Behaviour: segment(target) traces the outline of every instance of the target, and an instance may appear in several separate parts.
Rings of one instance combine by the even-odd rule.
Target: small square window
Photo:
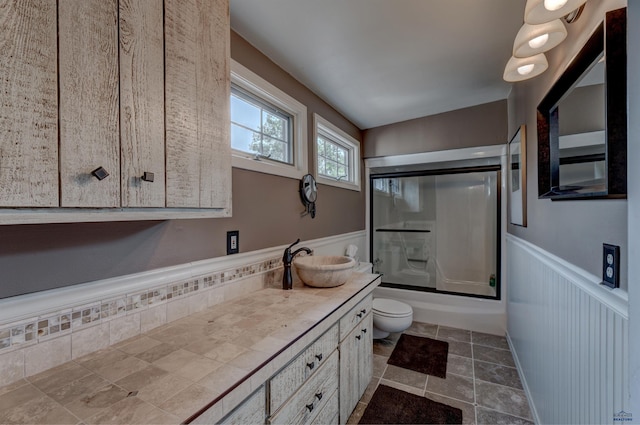
[[[360,147],[359,142],[317,114],[314,114],[315,124],[315,139],[314,150],[316,162],[316,180],[321,183],[358,191],[360,190]]]
[[[232,61],[231,111],[231,145],[233,154],[232,163],[234,167],[299,179],[308,172],[307,162],[306,107],[236,62]]]

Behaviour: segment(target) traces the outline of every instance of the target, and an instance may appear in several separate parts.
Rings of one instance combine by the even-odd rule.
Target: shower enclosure
[[[455,294],[494,299],[500,299],[500,165],[476,167],[375,174],[370,175],[371,205],[371,258],[374,264],[374,271],[382,274],[382,285],[395,288]]]

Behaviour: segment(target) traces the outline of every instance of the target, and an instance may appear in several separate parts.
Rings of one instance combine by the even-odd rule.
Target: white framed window
[[[307,139],[307,107],[235,61],[231,61],[231,131],[232,165],[234,167],[299,179],[308,172]]]
[[[353,190],[360,191],[360,143],[355,139],[319,115],[314,113],[314,156],[316,167],[316,180],[320,183]]]

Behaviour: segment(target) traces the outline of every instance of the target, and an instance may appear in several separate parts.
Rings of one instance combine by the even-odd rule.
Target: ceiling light
[[[525,22],[534,25],[552,21],[569,14],[583,5],[588,0],[528,0],[525,9]]]
[[[535,77],[541,74],[548,68],[548,63],[545,54],[541,53],[534,56],[523,58],[511,57],[507,64],[503,75],[503,79],[508,82],[516,82],[521,81]]]
[[[542,24],[532,25],[525,23],[521,28],[515,38],[513,49],[513,56],[518,57],[527,57],[535,55],[539,53],[545,52],[555,47],[563,41],[567,35],[567,31],[563,23],[558,18],[556,20]]]

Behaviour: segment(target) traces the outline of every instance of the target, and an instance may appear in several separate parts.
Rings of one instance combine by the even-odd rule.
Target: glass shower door
[[[499,298],[499,169],[495,167],[480,170],[440,170],[436,172],[399,174],[371,175],[372,257],[376,271],[381,273],[384,285],[406,289],[463,294],[493,298]]]

